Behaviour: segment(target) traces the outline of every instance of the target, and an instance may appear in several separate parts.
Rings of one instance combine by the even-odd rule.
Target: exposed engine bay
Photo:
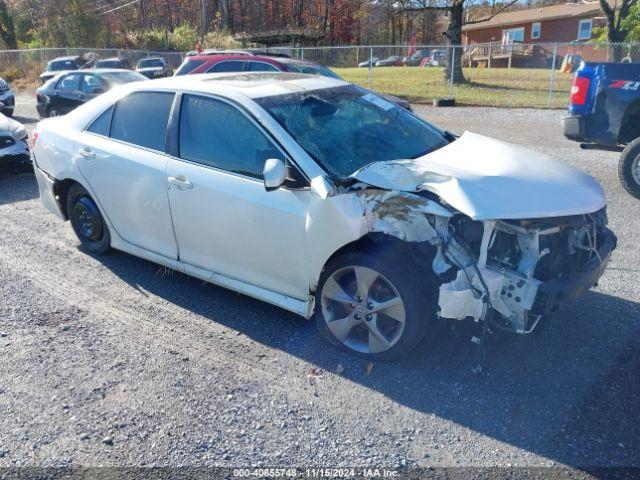
[[[526,220],[486,221],[475,221],[463,215],[454,215],[445,225],[435,219],[436,229],[444,240],[434,263],[434,269],[442,278],[451,279],[440,286],[439,303],[441,317],[461,320],[470,317],[477,321],[485,318],[489,306],[498,314],[495,319],[499,327],[519,333],[531,333],[542,317],[554,313],[562,302],[570,300],[594,285],[606,265],[608,255],[615,245],[615,237],[606,228],[606,214],[604,209],[596,213],[563,217]]]

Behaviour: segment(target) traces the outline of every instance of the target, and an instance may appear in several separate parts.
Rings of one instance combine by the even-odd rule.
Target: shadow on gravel
[[[640,304],[593,291],[588,293],[578,302],[568,306],[543,335],[521,336],[495,334],[489,337],[487,371],[479,376],[470,372],[477,351],[469,339],[475,333],[473,324],[435,324],[429,337],[414,354],[398,363],[375,365],[370,375],[365,375],[366,362],[326,345],[316,332],[313,324],[275,307],[200,281],[119,252],[98,259],[132,287],[145,290],[181,307],[240,332],[269,347],[280,350],[328,371],[335,372],[339,363],[344,370],[341,375],[364,388],[376,391],[411,409],[453,421],[471,430],[573,467],[640,465],[640,423],[636,420],[640,405],[640,349],[639,334]],[[365,391],[356,394],[356,398],[367,395]]]
[[[39,197],[38,187],[31,165],[0,164],[0,206],[29,200]]]

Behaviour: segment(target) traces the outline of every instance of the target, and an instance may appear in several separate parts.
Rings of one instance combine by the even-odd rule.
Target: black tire
[[[640,152],[640,138],[637,138],[626,146],[621,155],[618,166],[618,174],[621,182],[626,191],[640,200],[640,174],[639,170]]]
[[[109,230],[95,202],[87,191],[80,184],[73,184],[68,191],[66,201],[66,207],[68,216],[73,229],[76,235],[85,249],[89,252],[95,254],[104,254],[110,249],[111,241]]]
[[[316,293],[315,318],[317,327],[321,335],[331,343],[348,352],[374,361],[393,361],[409,353],[422,341],[436,315],[438,285],[433,274],[413,264],[409,257],[391,254],[392,249],[386,252],[372,251],[348,253],[336,257],[328,262],[321,275]],[[405,316],[404,329],[395,344],[386,351],[375,353],[364,353],[349,347],[335,337],[328,327],[323,313],[322,292],[326,282],[333,274],[351,266],[359,266],[374,270],[388,279],[396,289],[404,304]]]
[[[12,117],[14,114],[14,108],[10,108],[2,111],[2,113],[8,117]]]
[[[47,110],[47,117],[54,117],[62,115],[62,113],[58,109],[54,107],[54,108],[49,107]]]

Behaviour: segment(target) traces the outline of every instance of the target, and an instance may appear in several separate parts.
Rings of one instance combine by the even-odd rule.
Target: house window
[[[578,40],[587,40],[591,38],[592,30],[592,19],[586,19],[584,20],[580,20],[579,25],[578,36]]]
[[[536,23],[532,23],[531,32],[531,38],[534,39],[538,39],[540,38],[541,30],[541,23],[537,22]]]
[[[505,31],[505,35],[507,39],[510,43],[515,41],[520,42],[524,42],[524,27],[521,27],[517,28],[509,29]]]

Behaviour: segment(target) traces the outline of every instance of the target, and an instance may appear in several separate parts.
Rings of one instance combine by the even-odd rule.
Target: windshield
[[[338,79],[342,79],[341,77],[332,71],[328,68],[320,65],[309,64],[295,63],[289,63],[287,66],[288,71],[298,73],[324,76]]]
[[[121,72],[111,72],[101,73],[101,76],[105,79],[111,84],[122,84],[137,81],[148,80],[148,78],[138,73],[130,71],[125,71]]]
[[[146,59],[144,60],[140,60],[137,65],[138,68],[145,68],[158,67],[162,68],[164,66],[164,62],[160,59]]]
[[[75,62],[71,60],[65,60],[61,61],[53,61],[49,64],[48,71],[54,71],[73,70],[78,68]]]
[[[416,158],[426,154],[449,143],[443,132],[418,118],[406,110],[359,87],[349,85],[340,87],[261,98],[255,100],[275,118],[278,122],[327,172],[336,177],[345,178],[372,162]]]

